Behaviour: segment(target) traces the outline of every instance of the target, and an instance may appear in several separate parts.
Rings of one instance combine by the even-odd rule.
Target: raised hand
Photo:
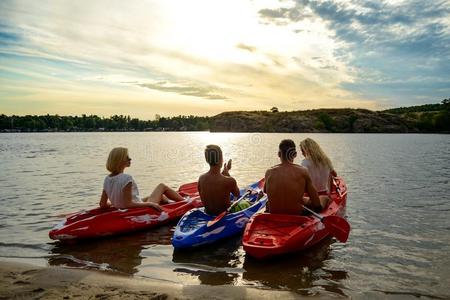
[[[228,171],[231,169],[232,165],[232,159],[228,159],[230,160],[228,161],[226,166]]]
[[[229,174],[229,170],[230,170],[232,165],[232,161],[231,159],[226,163],[224,164],[222,174],[225,176],[230,176]]]

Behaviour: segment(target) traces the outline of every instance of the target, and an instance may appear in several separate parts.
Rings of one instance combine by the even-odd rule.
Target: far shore
[[[446,133],[450,132],[450,99],[444,99],[441,104],[429,104],[391,109],[380,111],[373,111],[365,109],[349,108],[325,108],[309,110],[280,111],[275,106],[269,111],[234,111],[224,112],[214,116],[191,116],[162,117],[157,114],[154,120],[142,120],[123,115],[115,115],[108,118],[91,115],[74,116],[44,115],[7,116],[0,113],[0,131],[6,132],[149,132],[173,131],[177,132],[192,131],[229,132],[290,133]]]
[[[18,133],[25,134],[34,133],[38,134],[45,133],[105,133],[147,133],[151,132],[166,133],[182,133],[196,132],[213,133],[238,133],[261,134],[269,133],[272,134],[335,134],[367,134],[371,135],[382,134],[419,134],[423,135],[430,134],[450,134],[450,131],[424,132],[367,132],[363,133],[357,132],[277,132],[255,131],[216,131],[211,131],[207,130],[199,131],[188,131],[166,130],[152,130],[146,131],[122,130],[120,131],[0,131],[0,134],[5,134]]]
[[[21,263],[0,262],[0,299],[82,299],[205,299],[300,299],[300,295],[286,291],[266,290],[240,286],[183,285],[169,282],[137,277],[128,277],[94,271],[56,267],[47,267],[43,268]]]

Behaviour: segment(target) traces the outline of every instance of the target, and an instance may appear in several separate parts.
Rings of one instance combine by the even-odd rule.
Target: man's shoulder
[[[275,165],[266,170],[266,174],[268,172],[276,171],[275,170],[282,168],[282,165],[280,164],[276,164],[278,165]]]
[[[198,179],[199,182],[204,180],[210,177],[211,175],[207,173],[204,173],[200,175]]]
[[[236,179],[230,176],[223,176],[225,181],[228,182],[232,183],[236,183]]]
[[[266,172],[277,171],[275,170],[286,169],[293,169],[301,171],[306,171],[306,168],[297,164],[290,164],[288,165],[278,164],[269,168]]]
[[[307,171],[307,168],[305,166],[297,164],[293,164],[292,167],[300,171],[305,172]]]
[[[308,169],[306,167],[299,165],[295,164],[291,166],[295,169],[296,173],[301,174],[299,175],[306,176],[304,175],[308,174]]]

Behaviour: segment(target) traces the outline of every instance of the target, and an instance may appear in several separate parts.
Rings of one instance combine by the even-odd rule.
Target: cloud
[[[449,93],[450,80],[446,80],[443,88],[441,81],[450,74],[450,1],[407,1],[396,4],[391,1],[364,1],[360,0],[344,1],[321,1],[297,0],[294,6],[289,8],[262,9],[258,12],[264,21],[279,25],[297,24],[306,19],[325,22],[334,35],[334,39],[340,43],[340,48],[333,53],[335,57],[355,70],[354,82],[343,82],[341,87],[370,98],[384,97],[398,103],[407,103],[413,94],[424,102],[439,101]],[[414,81],[418,74],[422,77],[423,81]],[[398,82],[405,82],[408,90]],[[295,32],[302,33],[304,29],[296,29]],[[326,65],[319,68],[327,68],[333,65]],[[397,81],[397,85],[389,84]]]
[[[0,2],[0,91],[8,87],[9,94],[0,95],[0,110],[7,98],[28,92],[29,99],[66,99],[64,92],[72,92],[72,99],[95,102],[104,94],[102,106],[109,98],[135,105],[173,105],[173,110],[165,110],[175,114],[183,113],[185,107],[217,113],[225,110],[248,109],[267,109],[275,105],[281,109],[299,109],[291,104],[299,100],[305,108],[350,106],[376,108],[380,100],[411,97],[416,92],[417,98],[445,94],[450,60],[445,61],[449,51],[448,37],[450,29],[445,2],[414,2],[418,9],[406,2],[396,5],[381,1],[273,1],[283,7],[264,7],[265,2],[234,0],[223,2],[180,2],[175,5],[170,1],[95,1],[88,5],[78,1],[4,1]]]
[[[260,9],[259,14],[263,20],[275,22],[280,25],[286,24],[290,22],[295,22],[300,21],[311,16],[311,15],[302,10],[294,8],[287,8],[281,7],[283,8],[271,9]]]
[[[5,43],[16,42],[19,40],[19,36],[13,33],[8,32],[3,30],[0,25],[0,43]]]
[[[167,92],[175,93],[186,96],[193,96],[202,98],[210,100],[224,100],[229,99],[222,95],[216,94],[214,93],[217,89],[210,87],[205,87],[197,86],[185,83],[179,83],[175,84],[164,81],[152,83],[141,83],[137,84],[138,86],[151,89]]]
[[[257,49],[255,47],[247,45],[241,43],[236,46],[237,48],[251,52],[255,52]]]

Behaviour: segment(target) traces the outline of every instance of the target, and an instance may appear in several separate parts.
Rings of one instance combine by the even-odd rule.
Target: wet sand
[[[300,295],[289,292],[282,291],[264,290],[246,287],[230,286],[183,285],[142,278],[120,276],[93,271],[55,267],[49,267],[43,268],[25,264],[5,262],[0,262],[0,299],[122,299],[269,299],[298,299]]]

